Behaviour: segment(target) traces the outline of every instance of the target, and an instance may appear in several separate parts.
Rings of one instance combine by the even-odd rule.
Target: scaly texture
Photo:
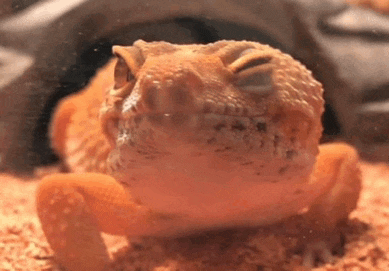
[[[318,146],[322,130],[321,119],[323,108],[322,87],[305,67],[288,55],[268,46],[253,42],[222,41],[207,45],[175,45],[164,42],[149,43],[138,41],[128,47],[114,46],[115,61],[108,64],[84,91],[65,100],[58,108],[52,124],[52,143],[71,172],[102,172],[92,173],[51,175],[43,180],[37,194],[37,207],[43,230],[59,261],[70,270],[100,270],[110,261],[99,231],[130,236],[176,236],[223,228],[271,225],[281,221],[298,218],[306,242],[305,265],[311,265],[317,256],[331,262],[330,246],[325,241],[326,234],[335,231],[338,223],[344,221],[355,207],[359,196],[360,184],[357,152],[351,147],[341,143]],[[100,173],[108,173],[115,178]]]

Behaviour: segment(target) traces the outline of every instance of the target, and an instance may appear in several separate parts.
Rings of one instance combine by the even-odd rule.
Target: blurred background
[[[163,40],[179,44],[194,43],[208,43],[223,39],[258,41],[281,49],[304,63],[325,86],[326,112],[323,117],[324,131],[323,141],[345,140],[356,146],[364,158],[373,161],[389,162],[389,16],[389,0],[383,0],[268,0],[172,0],[166,1],[152,0],[0,0],[0,170],[26,174],[33,172],[33,168],[54,163],[59,160],[50,147],[48,129],[53,110],[62,98],[83,88],[98,68],[105,64],[111,56],[111,48],[113,44],[129,45],[139,38],[148,41]]]

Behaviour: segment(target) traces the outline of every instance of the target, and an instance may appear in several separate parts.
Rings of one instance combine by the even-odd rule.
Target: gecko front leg
[[[338,235],[337,226],[346,221],[351,211],[355,209],[359,198],[361,187],[361,176],[359,166],[359,159],[357,151],[349,145],[342,143],[321,144],[311,182],[324,182],[329,184],[324,193],[314,201],[307,212],[302,215],[303,223],[302,227],[306,230],[302,231],[305,247],[303,258],[303,266],[313,267],[316,259],[326,262],[333,262],[332,251],[332,245],[325,239],[331,239],[334,235]]]
[[[95,173],[86,173],[84,174],[55,174],[44,178],[41,183],[37,192],[37,210],[44,232],[51,247],[54,251],[58,262],[70,271],[103,270],[110,260],[108,252],[100,233],[101,232],[118,235],[127,235],[129,227],[134,224],[134,219],[142,212],[142,208],[133,203],[129,195],[120,184],[111,177],[107,175]]]

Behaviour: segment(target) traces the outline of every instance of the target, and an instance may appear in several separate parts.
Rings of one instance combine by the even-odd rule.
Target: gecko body
[[[102,268],[109,260],[99,231],[130,236],[178,236],[215,229],[270,225],[297,215],[305,216],[308,225],[328,232],[334,230],[338,222],[345,220],[356,205],[360,188],[360,181],[357,152],[351,147],[340,143],[318,146],[322,130],[321,118],[324,108],[321,85],[302,64],[276,49],[254,42],[221,41],[207,45],[174,45],[169,43],[137,41],[130,47],[114,46],[113,51],[116,56],[96,78],[85,91],[67,99],[58,108],[52,123],[52,144],[72,173],[48,176],[43,180],[37,194],[37,209],[46,237],[61,263],[70,270],[89,270],[91,264],[96,268]]]

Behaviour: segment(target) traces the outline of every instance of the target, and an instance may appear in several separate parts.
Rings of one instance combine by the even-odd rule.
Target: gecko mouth
[[[221,115],[213,113],[162,113],[160,114],[142,114],[120,119],[118,123],[118,131],[116,137],[115,147],[111,153],[109,161],[112,172],[129,174],[132,169],[156,164],[165,170],[170,170],[174,168],[191,168],[194,175],[202,171],[208,162],[212,164],[227,168],[241,166],[255,175],[263,175],[265,171],[268,176],[274,176],[278,174],[285,174],[296,162],[313,161],[312,156],[302,155],[300,140],[293,136],[287,136],[276,121],[267,116],[241,116]]]
[[[219,131],[223,128],[229,127],[232,130],[244,131],[248,128],[250,120],[257,122],[258,127],[261,127],[261,132],[265,132],[266,121],[264,117],[256,116],[251,117],[247,116],[231,115],[226,115],[214,113],[163,113],[159,114],[150,114],[136,115],[127,119],[124,119],[121,128],[128,128],[134,125],[138,128],[142,125],[142,122],[148,122],[156,126],[162,126],[170,128],[194,128],[205,129],[212,128]]]
[[[142,114],[119,120],[117,133],[113,152],[123,165],[133,160],[137,161],[155,159],[163,159],[176,155],[178,160],[183,156],[199,155],[224,157],[230,160],[251,160],[247,158],[237,158],[245,155],[257,157],[259,153],[273,152],[284,138],[276,127],[267,117],[257,116],[250,117],[242,116],[219,115],[212,113],[165,113],[163,114]]]
[[[212,113],[165,113],[163,114],[150,114],[136,115],[119,121],[118,128],[117,143],[121,144],[129,140],[142,139],[149,137],[163,134],[167,137],[172,138],[176,138],[180,140],[190,139],[210,144],[214,142],[218,139],[224,138],[223,143],[229,138],[237,144],[244,139],[248,141],[250,137],[257,138],[255,135],[262,137],[269,132],[269,121],[266,117],[256,116],[251,117],[245,116],[224,115]]]
[[[195,160],[201,157],[206,160],[216,157],[222,161],[244,161],[250,164],[252,155],[257,157],[259,153],[271,148],[270,142],[278,143],[280,137],[276,128],[267,118],[260,116],[241,116],[221,115],[213,113],[163,113],[159,114],[139,114],[118,120],[118,129],[115,142],[115,148],[111,151],[110,162],[113,172],[119,172],[126,168],[132,168],[136,165],[153,163],[159,161],[167,167],[177,166],[184,159],[191,157]]]

